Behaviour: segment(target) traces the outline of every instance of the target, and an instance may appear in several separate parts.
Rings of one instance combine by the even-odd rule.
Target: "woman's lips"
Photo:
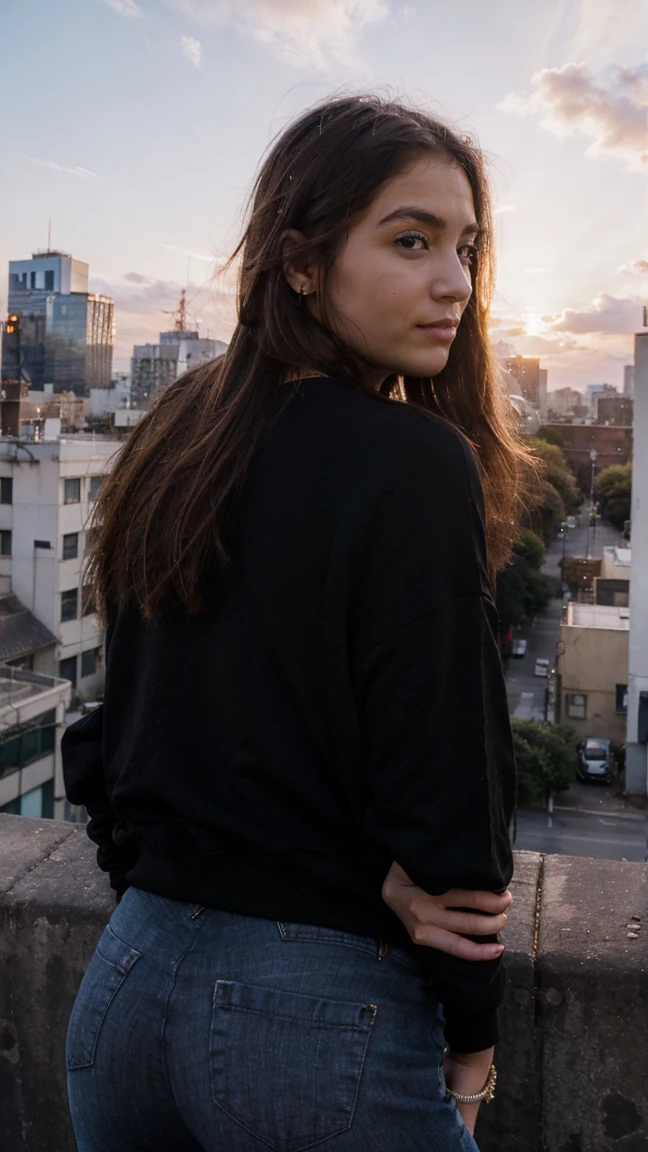
[[[444,342],[452,342],[456,336],[457,328],[454,324],[434,325],[417,325],[419,329],[427,334],[432,338]]]

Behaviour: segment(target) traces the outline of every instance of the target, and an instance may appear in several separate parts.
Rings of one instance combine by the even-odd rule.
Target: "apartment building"
[[[78,436],[27,443],[0,437],[0,595],[11,593],[53,637],[53,643],[34,657],[29,669],[69,681],[73,697],[92,699],[102,684],[102,633],[98,630],[96,615],[83,590],[81,572],[86,543],[87,521],[104,476],[120,446],[111,439]]]
[[[619,743],[624,743],[628,702],[629,608],[610,605],[580,603],[573,601],[568,604],[566,620],[560,626],[559,652],[560,698],[560,719],[574,727],[580,738],[595,736],[609,738]]]

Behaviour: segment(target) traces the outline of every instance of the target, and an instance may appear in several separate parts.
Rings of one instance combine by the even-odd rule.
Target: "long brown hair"
[[[237,325],[225,356],[186,372],[164,390],[123,446],[95,506],[86,577],[103,618],[109,597],[136,601],[147,618],[154,619],[171,600],[193,614],[202,610],[205,574],[210,565],[227,563],[226,528],[251,459],[274,420],[295,395],[295,385],[283,383],[296,368],[305,367],[362,384],[361,367],[326,322],[326,277],[355,218],[370,205],[380,188],[418,154],[435,152],[461,165],[470,183],[480,232],[479,249],[473,268],[473,290],[444,370],[432,379],[392,378],[381,388],[386,402],[407,401],[442,416],[459,429],[476,449],[484,488],[490,569],[493,573],[507,561],[519,520],[522,477],[528,461],[489,346],[487,323],[494,276],[493,234],[489,190],[481,152],[468,140],[425,112],[371,95],[329,100],[294,121],[270,148],[252,191],[247,227],[232,260],[240,255]],[[282,255],[283,236],[292,227],[306,236],[304,248],[317,262],[320,274],[322,322],[314,318],[285,280]]]

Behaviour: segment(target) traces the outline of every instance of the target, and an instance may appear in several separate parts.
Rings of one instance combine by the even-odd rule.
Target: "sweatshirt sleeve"
[[[97,845],[97,865],[109,874],[111,886],[120,895],[127,885],[126,874],[136,861],[136,850],[132,840],[124,836],[111,805],[105,781],[102,751],[104,706],[101,705],[68,727],[62,737],[61,748],[64,780],[66,795],[71,804],[85,806],[89,818],[86,830],[89,838]],[[106,641],[106,656],[114,623],[114,615],[109,613]]]
[[[398,486],[384,486],[375,502],[370,531],[365,532],[354,636],[356,683],[367,759],[368,791],[365,832],[379,853],[398,862],[414,882],[433,895],[456,887],[502,891],[512,878],[512,854],[508,831],[515,796],[515,768],[504,681],[498,647],[498,622],[485,567],[484,514],[480,483],[472,451],[457,433],[435,421],[418,437],[402,461]],[[468,962],[426,947],[422,957],[445,1013],[447,1042],[458,1051],[483,1050],[498,1039],[496,1010],[502,998],[505,975],[502,962]]]

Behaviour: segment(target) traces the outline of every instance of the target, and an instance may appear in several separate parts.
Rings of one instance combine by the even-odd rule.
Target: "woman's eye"
[[[419,251],[428,249],[428,239],[425,234],[414,232],[409,232],[396,237],[396,243],[409,251]]]
[[[462,246],[459,250],[460,258],[470,266],[472,266],[478,253],[478,248],[474,243],[470,243]]]

